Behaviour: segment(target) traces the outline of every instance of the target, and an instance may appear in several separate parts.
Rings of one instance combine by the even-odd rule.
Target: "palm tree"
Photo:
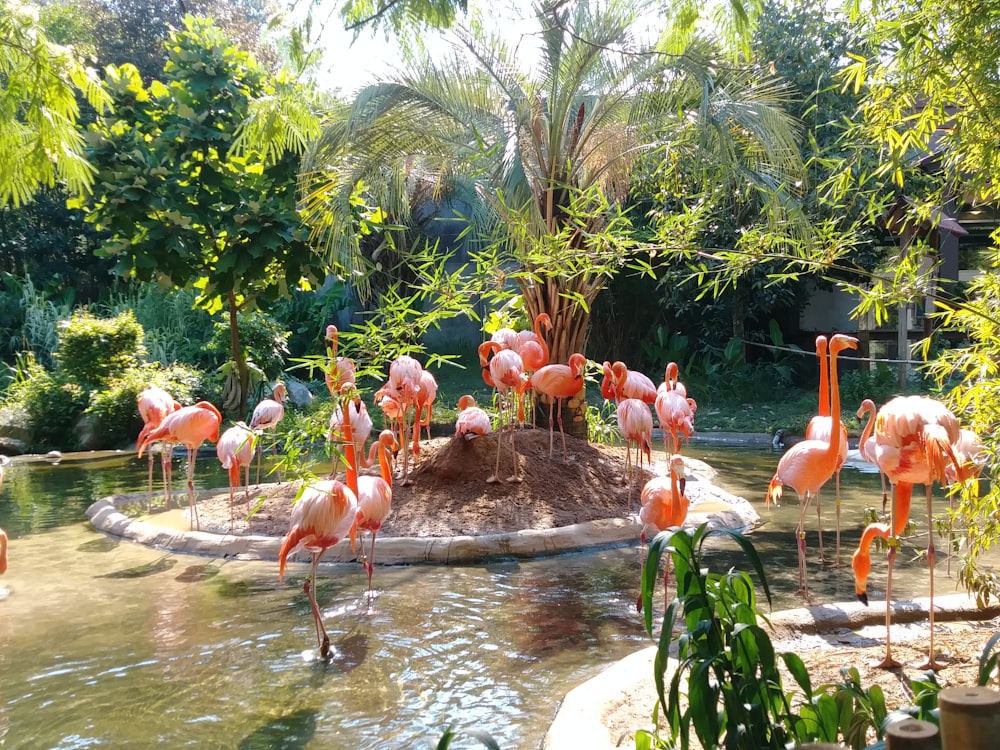
[[[517,69],[518,51],[502,38],[460,31],[454,55],[438,64],[424,59],[396,79],[360,90],[346,115],[330,123],[307,160],[307,212],[332,259],[351,268],[360,262],[351,211],[358,186],[398,224],[407,225],[427,198],[459,197],[467,204],[472,237],[496,253],[497,284],[511,278],[519,288],[530,318],[546,311],[554,323],[550,361],[567,363],[570,354],[586,347],[591,303],[610,277],[622,267],[636,248],[625,207],[633,168],[639,158],[656,154],[661,162],[688,158],[689,174],[716,172],[720,163],[753,175],[755,184],[786,183],[799,165],[794,125],[780,107],[780,88],[774,82],[737,76],[704,51],[705,43],[695,38],[682,56],[658,53],[632,33],[643,7],[631,0],[612,0],[601,4],[547,2],[537,8],[539,56],[530,73]],[[586,408],[581,400],[566,407],[578,415]],[[579,418],[566,421],[585,433],[585,422]]]

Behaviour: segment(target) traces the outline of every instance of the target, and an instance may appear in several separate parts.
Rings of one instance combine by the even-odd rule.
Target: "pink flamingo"
[[[569,364],[551,364],[541,368],[531,375],[528,385],[539,393],[550,398],[549,405],[550,459],[553,451],[554,425],[553,420],[553,410],[558,404],[558,423],[562,439],[564,462],[567,458],[567,454],[562,415],[562,403],[564,399],[573,397],[580,393],[584,386],[583,372],[587,361],[583,353],[573,353],[569,359]]]
[[[248,498],[249,478],[249,470],[252,463],[255,450],[255,441],[258,435],[244,423],[240,421],[223,432],[216,445],[216,451],[222,467],[227,470],[229,483],[229,500],[231,513],[230,520],[230,532],[233,532],[234,517],[233,513],[234,505],[234,488],[240,485],[240,469],[243,468],[245,473],[245,498]]]
[[[380,476],[358,476],[358,494],[357,527],[361,535],[361,550],[363,562],[368,578],[369,600],[372,595],[372,579],[374,567],[374,553],[376,536],[391,511],[392,491],[392,476],[390,458],[390,452],[398,449],[398,444],[391,430],[383,430],[380,434],[378,440],[372,444],[368,462],[373,462],[377,451],[380,470]],[[371,542],[369,554],[365,554],[363,531],[371,531]]]
[[[626,466],[625,470],[629,483],[629,505],[631,501],[631,491],[634,481],[632,471],[631,457],[632,443],[636,445],[636,462],[638,466],[638,472],[641,477],[642,469],[642,455],[646,456],[648,462],[651,462],[651,449],[653,422],[651,413],[647,404],[637,398],[623,398],[618,403],[616,415],[620,433],[626,442]]]
[[[549,364],[549,349],[541,329],[544,324],[546,330],[551,331],[553,327],[550,316],[544,312],[537,315],[533,324],[533,331],[520,331],[518,335],[520,340],[518,351],[521,355],[525,371],[532,372],[544,366]]]
[[[137,407],[144,424],[137,439],[137,443],[143,440],[147,433],[158,426],[166,415],[181,408],[180,404],[165,390],[155,385],[148,385],[137,395]],[[163,477],[165,489],[165,506],[169,509],[171,496],[171,464],[170,447],[168,443],[161,452],[161,472]],[[148,495],[152,498],[153,457],[151,451],[148,456]]]
[[[285,411],[285,401],[287,390],[283,383],[277,381],[272,388],[273,399],[262,399],[253,410],[249,427],[254,430],[260,435],[266,430],[274,430],[284,417]],[[262,441],[257,440],[257,483],[260,482],[261,459],[262,453]]]
[[[438,388],[437,381],[430,372],[424,369],[421,373],[416,396],[416,413],[414,421],[414,444],[413,449],[415,454],[419,454],[420,426],[426,426],[427,440],[431,440],[430,428],[433,404],[436,399]],[[425,409],[427,416],[422,416]]]
[[[8,555],[7,551],[8,543],[8,538],[6,532],[0,527],[0,576],[6,572],[8,565]]]
[[[347,384],[354,384],[356,379],[356,366],[352,359],[337,356],[337,352],[339,333],[337,327],[331,324],[327,326],[325,337],[327,344],[327,355],[328,359],[325,371],[325,382],[332,396],[335,400],[341,388]]]
[[[879,667],[899,666],[891,655],[890,629],[891,623],[891,579],[899,536],[905,527],[909,516],[913,486],[920,483],[925,486],[928,527],[927,559],[930,572],[929,601],[930,639],[928,661],[919,668],[936,670],[943,666],[934,659],[934,567],[936,559],[932,513],[932,486],[935,481],[947,483],[947,464],[951,462],[957,481],[966,481],[971,471],[956,456],[953,445],[960,440],[960,429],[957,419],[943,404],[923,396],[902,396],[891,399],[880,409],[875,420],[876,461],[893,486],[892,524],[871,524],[864,530],[859,547],[852,557],[852,567],[855,577],[856,594],[861,602],[867,605],[867,579],[870,572],[870,545],[876,537],[887,538],[889,545],[886,593],[886,653]]]
[[[621,361],[616,361],[611,365],[612,379],[612,389],[617,394],[617,398],[635,398],[647,404],[654,404],[657,394],[657,388],[649,377],[640,372],[628,369],[626,364]]]
[[[686,520],[690,503],[685,494],[686,482],[686,471],[683,458],[680,454],[674,454],[669,461],[669,478],[658,476],[647,481],[642,490],[640,499],[641,503],[639,517],[643,524],[640,534],[640,544],[645,545],[648,528],[653,528],[658,532],[670,528],[681,527]],[[669,588],[669,565],[670,559],[668,555],[665,565],[664,584],[666,596]],[[637,602],[637,609],[642,610],[642,600],[641,595]]]
[[[497,343],[500,349],[509,349],[515,352],[520,352],[521,340],[518,331],[508,327],[503,327],[493,333],[490,340]]]
[[[478,349],[481,365],[484,369],[484,377],[497,391],[501,417],[501,421],[498,432],[506,426],[510,428],[511,442],[514,465],[512,475],[506,479],[510,482],[521,482],[522,478],[519,473],[519,466],[515,443],[514,426],[515,403],[519,408],[523,403],[519,397],[523,392],[526,384],[523,362],[519,354],[509,349],[501,349],[497,342],[492,340],[482,343]],[[499,482],[499,467],[502,438],[502,434],[498,434],[496,459],[494,473],[485,480],[489,483]],[[523,419],[523,411],[518,410],[517,416],[519,420]]]
[[[965,469],[965,474],[968,479],[978,479],[987,460],[985,447],[978,435],[972,430],[962,427],[959,439],[953,446],[956,457]],[[950,576],[950,565],[952,555],[955,549],[953,524],[954,520],[954,502],[958,485],[963,483],[959,478],[959,473],[953,465],[947,464],[945,468],[946,481],[949,485],[948,497],[949,501],[949,548],[947,572]],[[978,482],[974,482],[971,487],[974,496],[978,496]]]
[[[140,459],[146,446],[153,441],[160,440],[184,445],[187,450],[188,465],[187,470],[187,487],[192,527],[201,528],[198,520],[194,486],[194,471],[198,447],[207,440],[213,442],[218,441],[222,418],[217,408],[209,402],[202,401],[190,406],[184,407],[167,415],[158,427],[147,433],[138,445],[138,455]]]
[[[664,380],[657,389],[654,405],[660,427],[663,432],[664,450],[667,457],[679,453],[681,440],[689,440],[694,433],[694,414],[697,407],[694,401],[686,396],[686,390],[677,379],[677,365],[671,361],[666,367]],[[668,449],[667,438],[669,434],[672,444]]]
[[[779,461],[776,472],[769,485],[766,500],[768,508],[772,500],[776,502],[781,498],[783,484],[794,488],[800,499],[799,523],[796,532],[799,563],[799,593],[805,597],[809,597],[806,575],[805,515],[812,499],[835,472],[839,458],[839,441],[834,439],[824,440],[802,440],[784,453]],[[830,435],[840,435],[840,400],[836,364],[837,355],[846,348],[857,349],[857,339],[843,334],[836,334],[830,343],[830,378],[832,427]]]
[[[821,335],[816,338],[816,353],[819,360],[820,374],[818,401],[818,414],[811,419],[807,426],[805,436],[806,440],[817,440],[826,442],[831,439],[832,419],[830,412],[831,407],[830,390],[828,376],[829,366],[827,354],[827,338]],[[839,451],[836,469],[834,473],[835,489],[836,535],[835,560],[839,565],[840,555],[840,519],[841,511],[840,488],[840,473],[848,453],[848,433],[845,425],[841,421],[839,432]],[[818,542],[821,562],[824,557],[821,502],[818,492],[815,497],[818,531]]]
[[[350,418],[351,428],[357,453],[361,459],[361,466],[367,468],[372,465],[365,460],[365,445],[371,434],[373,427],[373,423],[363,399],[347,399],[347,412]],[[339,402],[330,417],[328,437],[332,441],[344,441],[343,419],[344,408]],[[333,459],[331,471],[329,478],[334,478],[337,472],[340,456],[335,454]]]
[[[859,407],[856,416],[860,421],[867,413],[868,418],[863,428],[859,441],[859,453],[864,461],[877,465],[876,454],[876,442],[873,431],[877,411],[877,407],[872,399],[864,399]],[[882,511],[884,514],[887,504],[887,496],[884,473],[879,467],[879,472],[882,489]]]
[[[464,395],[459,398],[458,407],[459,412],[456,422],[455,436],[467,440],[490,433],[492,428],[489,415],[482,409],[475,405],[475,401],[471,395]]]
[[[423,368],[417,360],[407,355],[401,355],[390,363],[388,383],[383,387],[398,403],[400,411],[399,416],[400,429],[399,442],[403,452],[401,485],[405,486],[412,483],[408,476],[410,453],[407,416],[412,406],[415,412],[414,419],[418,427],[420,418],[416,408]],[[419,447],[414,447],[414,455],[419,454]]]

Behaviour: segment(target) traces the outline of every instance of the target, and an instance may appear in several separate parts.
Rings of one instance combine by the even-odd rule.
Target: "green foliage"
[[[30,353],[19,360],[16,374],[5,395],[5,406],[20,406],[27,412],[29,424],[33,431],[33,448],[42,451],[51,449],[70,450],[78,448],[74,427],[87,404],[88,393],[80,384],[70,381],[59,373],[50,372],[37,362]]]
[[[137,409],[137,397],[147,385],[156,385],[164,389],[182,404],[194,403],[202,388],[202,372],[181,364],[166,368],[151,366],[135,367],[110,380],[105,387],[93,393],[83,414],[92,418],[92,428],[101,446],[107,448],[123,447],[134,442],[143,424]]]
[[[287,343],[290,334],[280,324],[270,317],[258,311],[238,315],[238,327],[240,341],[249,359],[269,378],[277,378],[284,369],[285,359],[289,354]],[[230,328],[227,324],[216,323],[213,335],[207,346],[207,353],[213,353],[218,360],[224,360],[230,347]]]
[[[16,207],[28,202],[36,190],[43,186],[52,187],[58,182],[66,184],[71,192],[84,193],[93,183],[93,171],[84,158],[84,144],[77,127],[79,111],[78,92],[96,109],[103,109],[110,101],[99,85],[96,72],[83,66],[74,58],[72,49],[51,42],[39,22],[38,9],[34,6],[13,0],[0,5],[0,68],[3,72],[3,85],[0,89],[0,207],[10,204]]]
[[[21,279],[9,274],[3,274],[3,281],[5,289],[1,297],[5,306],[13,307],[11,316],[7,317],[9,337],[5,348],[9,353],[30,352],[41,365],[50,366],[54,363],[53,355],[58,344],[58,329],[60,322],[69,319],[72,313],[73,294],[71,289],[57,296],[37,288],[29,275]]]
[[[866,372],[855,370],[847,372],[840,376],[840,390],[843,403],[848,404],[860,404],[865,398],[870,398],[878,405],[883,404],[898,394],[898,383],[896,375],[885,363],[877,363],[874,370]]]
[[[138,365],[145,352],[142,345],[144,331],[130,311],[124,312],[112,319],[98,318],[86,311],[77,311],[70,320],[62,325],[58,345],[54,355],[59,372],[67,379],[85,386],[102,385]]]

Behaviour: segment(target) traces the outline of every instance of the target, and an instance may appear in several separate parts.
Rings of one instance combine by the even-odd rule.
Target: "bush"
[[[87,392],[79,384],[71,382],[59,374],[47,372],[30,354],[20,358],[14,381],[8,386],[6,404],[21,406],[25,411],[34,434],[32,450],[71,450],[79,447],[74,429],[77,420],[87,405]]]
[[[74,313],[72,319],[61,326],[59,344],[54,355],[59,370],[65,380],[87,385],[101,385],[133,368],[138,366],[145,351],[142,344],[144,333],[131,311],[124,312],[111,319],[98,318],[86,311]]]
[[[269,379],[278,378],[285,368],[285,358],[288,354],[287,341],[290,334],[281,328],[278,323],[263,313],[254,312],[247,314],[239,314],[238,321],[240,343],[246,352],[247,358],[262,370]],[[215,354],[218,361],[224,362],[232,359],[229,324],[216,323],[215,331],[208,345],[208,350]]]
[[[193,403],[202,389],[203,373],[189,366],[177,365],[162,369],[154,364],[130,370],[108,383],[107,388],[94,393],[84,414],[92,418],[94,435],[100,448],[122,447],[133,442],[141,429],[142,421],[137,408],[137,396],[147,385],[155,385],[164,389],[182,404]]]
[[[896,373],[884,363],[879,363],[874,371],[866,372],[858,370],[848,372],[840,377],[840,391],[843,402],[849,404],[860,404],[865,398],[870,398],[879,406],[890,400],[898,391],[898,387]]]

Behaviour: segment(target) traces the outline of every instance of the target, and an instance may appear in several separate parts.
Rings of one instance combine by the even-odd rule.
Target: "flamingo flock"
[[[326,330],[327,361],[323,376],[334,402],[328,433],[347,469],[344,481],[337,480],[337,458],[327,479],[308,482],[297,498],[279,556],[279,577],[283,577],[291,555],[300,548],[311,555],[311,569],[303,584],[314,620],[318,653],[329,659],[330,642],[316,598],[316,576],[323,553],[342,540],[349,540],[367,574],[369,605],[374,595],[375,541],[391,514],[393,486],[413,483],[413,463],[420,454],[422,433],[429,439],[437,381],[415,358],[404,354],[389,362],[387,381],[375,391],[371,404],[382,412],[384,427],[366,450],[375,424],[358,389],[355,362],[337,354],[338,332],[334,325]],[[886,612],[886,651],[881,667],[895,666],[890,635],[892,576],[900,538],[909,518],[914,484],[924,485],[928,520],[931,525],[933,483],[952,488],[975,479],[983,466],[981,441],[938,401],[922,396],[896,397],[878,408],[869,398],[858,408],[858,418],[867,417],[859,444],[861,458],[875,464],[892,489],[889,522],[874,522],[865,527],[850,561],[858,600],[867,605],[874,539],[887,541]],[[652,534],[682,526],[687,519],[686,468],[682,451],[693,436],[697,403],[688,394],[675,361],[667,364],[659,385],[621,361],[602,363],[600,393],[614,405],[619,432],[627,450],[622,478],[631,499],[637,478],[646,478],[638,495],[639,545]],[[566,363],[549,362],[551,321],[545,314],[536,317],[530,330],[499,329],[478,348],[484,383],[495,391],[495,412],[480,408],[470,394],[460,397],[453,439],[463,442],[494,434],[498,450],[486,483],[519,482],[525,478],[515,446],[515,433],[525,425],[526,403],[539,396],[548,406],[549,459],[555,454],[554,435],[558,425],[564,462],[569,459],[562,418],[563,402],[581,393],[589,363],[583,353],[572,353]],[[806,532],[808,512],[815,503],[819,562],[828,562],[824,552],[821,489],[835,479],[835,565],[840,562],[841,518],[839,475],[847,457],[847,431],[842,419],[837,356],[858,346],[855,337],[837,334],[815,339],[819,372],[818,407],[803,439],[782,454],[765,494],[765,506],[778,505],[786,486],[799,495],[798,522],[795,531],[800,596],[810,601]],[[188,454],[187,489],[192,528],[199,527],[193,475],[198,448],[205,442],[215,442],[219,461],[229,474],[232,531],[236,489],[249,493],[249,469],[256,451],[260,468],[260,436],[277,428],[284,416],[286,388],[277,382],[270,397],[257,404],[249,424],[240,421],[221,432],[222,414],[208,401],[185,407],[154,385],[140,393],[136,403],[144,424],[136,445],[139,457],[156,441],[165,444],[161,456],[166,498],[170,502],[170,446],[183,444]],[[933,572],[937,553],[931,532],[925,554],[931,572],[930,643],[926,668],[941,669],[934,652]],[[665,462],[652,461],[654,419],[662,432]],[[514,463],[501,479],[501,444],[508,439]],[[0,532],[0,574],[6,567],[7,537]],[[152,457],[147,480],[152,495]],[[375,465],[378,474],[360,474]],[[883,511],[889,493],[883,488]]]

